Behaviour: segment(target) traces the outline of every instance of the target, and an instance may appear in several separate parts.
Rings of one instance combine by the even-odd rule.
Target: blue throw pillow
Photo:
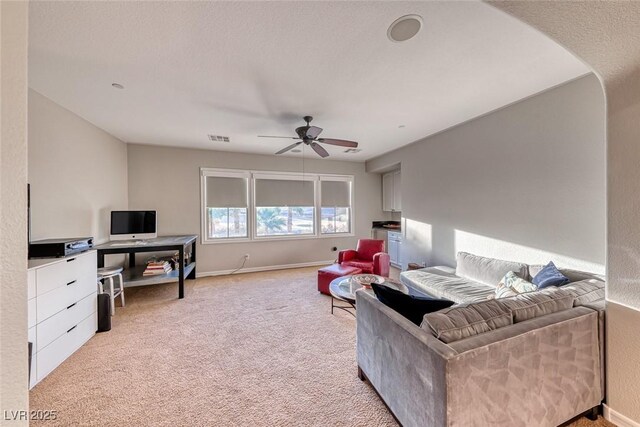
[[[379,301],[396,311],[414,323],[419,326],[421,323],[425,314],[437,311],[451,306],[455,302],[444,299],[438,299],[408,295],[387,286],[372,283],[372,288]]]
[[[537,285],[538,289],[540,289],[551,286],[561,286],[569,283],[569,279],[560,272],[551,260],[532,280],[533,284]]]

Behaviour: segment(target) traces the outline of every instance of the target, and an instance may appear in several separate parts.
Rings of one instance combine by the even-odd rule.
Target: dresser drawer
[[[93,293],[43,321],[37,325],[37,335],[39,338],[37,344],[37,351],[39,351],[64,334],[71,328],[92,314],[97,310],[97,295],[94,288]]]
[[[97,322],[97,313],[95,312],[87,317],[37,353],[37,365],[36,369],[38,382],[45,377],[95,334]]]
[[[49,265],[36,269],[36,293],[39,296],[89,276],[93,276],[94,283],[96,280],[96,272],[97,266],[96,253],[92,251],[85,254],[81,254],[74,257],[67,258]]]
[[[97,288],[97,283],[95,277],[91,277],[72,281],[64,286],[55,289],[43,295],[39,295],[36,299],[36,319],[38,323],[42,322],[57,313],[67,309],[68,307],[89,295],[96,292]]]
[[[28,328],[30,328],[36,325],[36,299],[34,298],[27,301],[28,309]]]
[[[27,274],[28,280],[28,294],[27,298],[28,300],[32,299],[36,297],[36,272],[37,271],[29,269]]]
[[[29,388],[32,388],[36,384],[37,380],[36,368],[37,362],[36,363],[37,342],[36,327],[32,327],[28,329],[28,342],[32,342],[32,349],[31,362]]]

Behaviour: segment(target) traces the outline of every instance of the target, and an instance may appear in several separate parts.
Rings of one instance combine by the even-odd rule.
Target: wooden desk
[[[125,286],[140,286],[178,281],[178,299],[184,298],[184,279],[196,279],[196,251],[197,235],[182,235],[180,236],[164,236],[151,239],[132,241],[113,241],[94,247],[97,252],[98,268],[103,267],[105,255],[120,254],[129,254],[129,268],[124,270],[123,277]],[[136,266],[135,254],[146,252],[160,252],[163,251],[179,251],[179,271],[174,270],[166,274],[154,276],[143,276],[144,266]],[[185,249],[191,244],[191,253],[190,262],[185,267],[184,259]]]

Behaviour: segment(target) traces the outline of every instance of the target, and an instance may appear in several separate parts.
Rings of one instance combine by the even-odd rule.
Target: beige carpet
[[[330,299],[316,292],[315,269],[298,269],[274,272],[245,274],[188,281],[185,300],[176,300],[177,286],[173,284],[126,290],[127,307],[118,309],[110,332],[98,334],[30,392],[31,409],[58,410],[58,420],[47,425],[223,426],[227,425],[280,426],[396,426],[395,422],[370,386],[357,379],[355,357],[355,319],[346,313],[330,314]],[[583,419],[577,424],[581,427],[604,425]]]

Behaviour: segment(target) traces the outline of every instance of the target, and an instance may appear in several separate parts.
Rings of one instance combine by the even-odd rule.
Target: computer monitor
[[[157,237],[157,218],[156,211],[112,211],[111,216],[110,239],[115,240],[148,239]]]

